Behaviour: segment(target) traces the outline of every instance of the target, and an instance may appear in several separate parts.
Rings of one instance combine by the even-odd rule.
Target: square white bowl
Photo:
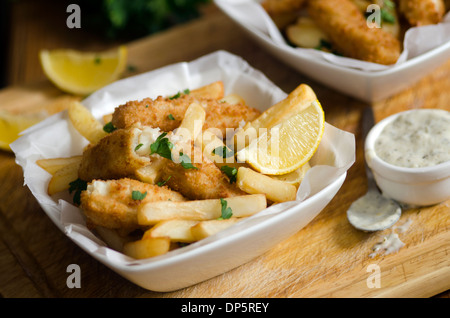
[[[16,161],[24,170],[25,183],[48,216],[65,234],[90,255],[125,278],[146,289],[157,291],[171,291],[195,284],[230,270],[258,256],[307,225],[331,200],[344,182],[348,170],[355,160],[355,143],[353,135],[326,124],[324,136],[316,153],[311,162],[313,166],[308,172],[298,191],[297,200],[274,205],[218,234],[160,256],[144,260],[134,260],[110,248],[87,228],[82,211],[72,203],[72,199],[67,192],[51,197],[47,195],[47,186],[51,176],[36,165],[36,159],[80,155],[87,142],[71,125],[66,110],[49,118],[25,131],[22,137],[10,145],[16,156]],[[263,110],[284,98],[286,94],[241,58],[223,51],[218,51],[188,63],[179,63],[116,82],[90,95],[83,103],[98,118],[113,111],[115,107],[126,101],[162,95],[171,95],[186,88],[192,89],[219,80],[223,81],[227,94],[233,92],[241,95],[251,105]]]
[[[443,39],[441,44],[419,55],[389,67],[380,66],[366,63],[366,65],[376,69],[379,66],[381,70],[364,70],[347,66],[331,62],[332,60],[341,59],[351,63],[353,59],[337,57],[329,53],[321,53],[325,58],[321,58],[310,49],[295,48],[289,45],[275,28],[269,16],[259,4],[260,0],[214,0],[217,6],[262,47],[275,57],[316,81],[347,95],[366,102],[375,102],[389,97],[409,87],[450,59],[450,42],[448,34],[450,18],[447,18]],[[249,16],[248,12],[253,12]]]

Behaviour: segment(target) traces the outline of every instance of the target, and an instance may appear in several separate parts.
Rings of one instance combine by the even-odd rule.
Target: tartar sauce
[[[381,159],[389,163],[397,166],[413,168],[433,166],[450,160],[450,112],[438,109],[421,109],[419,110],[411,111],[401,114],[393,121],[385,126],[375,143],[375,152]]]

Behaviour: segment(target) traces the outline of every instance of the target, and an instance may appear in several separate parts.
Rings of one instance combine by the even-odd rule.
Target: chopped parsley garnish
[[[320,39],[320,44],[316,47],[314,48],[318,50],[327,49],[325,50],[331,51],[332,49],[332,44],[329,42],[323,39]]]
[[[394,15],[388,10],[384,8],[381,8],[380,12],[381,14],[381,18],[383,22],[390,23],[395,23],[396,20]]]
[[[181,162],[180,162],[183,168],[188,169],[198,169],[198,168],[194,166],[191,162],[191,161],[190,157],[185,154],[184,155],[181,151],[180,154],[180,158]]]
[[[225,146],[221,146],[216,148],[211,152],[216,155],[222,156],[222,158],[228,158],[234,156],[234,152],[227,147]]]
[[[87,189],[87,182],[78,178],[78,179],[69,183],[69,193],[75,192],[73,198],[73,200],[74,204],[79,205],[81,204],[81,192]]]
[[[135,72],[137,71],[137,67],[133,65],[127,65],[127,70],[130,72]]]
[[[220,168],[222,172],[224,172],[228,177],[230,181],[230,183],[232,183],[236,182],[237,174],[238,170],[235,168],[225,165]]]
[[[142,143],[138,144],[135,148],[134,151],[136,151],[142,147],[144,145]]]
[[[175,120],[174,116],[171,114],[170,114],[167,116],[169,120]]]
[[[384,0],[383,2],[385,6],[390,7],[388,8],[393,8],[395,7],[395,3],[393,1],[389,0]]]
[[[118,128],[114,127],[115,126],[111,123],[113,122],[109,122],[103,126],[103,130],[108,133],[110,133],[116,130]]]
[[[168,132],[164,132],[157,138],[155,142],[150,145],[150,149],[151,151],[150,155],[157,154],[165,158],[169,159],[173,161],[172,156],[171,150],[173,149],[173,145],[166,136]],[[190,169],[199,169],[193,165],[189,156],[180,152],[180,163],[184,169]]]
[[[139,191],[132,191],[132,199],[135,200],[142,200],[146,197],[147,193],[148,192],[142,193]]]
[[[221,209],[221,217],[217,218],[220,220],[228,219],[232,217],[232,209],[229,207],[227,207],[227,201],[221,198],[220,197]]]
[[[179,98],[181,96],[181,92],[178,92],[178,93],[168,98],[171,100]]]
[[[182,93],[184,93],[186,95],[190,93],[190,90],[189,89],[185,89],[183,92],[179,92],[176,94],[168,98],[171,100],[176,99],[180,97],[181,97]]]
[[[172,176],[169,176],[166,180],[158,182],[157,181],[157,185],[161,187],[165,185],[170,179]]]
[[[164,132],[157,138],[155,142],[150,145],[151,154],[158,154],[163,157],[171,160],[171,150],[173,147],[173,145],[166,136],[168,132]]]
[[[101,63],[101,58],[97,56],[97,57],[94,58],[94,64],[98,64],[97,65]]]

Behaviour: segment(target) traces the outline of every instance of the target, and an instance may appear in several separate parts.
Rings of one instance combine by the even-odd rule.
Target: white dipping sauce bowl
[[[365,158],[369,167],[373,172],[376,183],[384,195],[402,203],[414,206],[426,206],[440,203],[450,198],[450,161],[432,166],[417,168],[402,167],[388,163],[380,158],[375,151],[375,142],[385,126],[392,122],[401,114],[406,112],[401,112],[390,116],[382,120],[373,127],[368,134],[365,141]],[[421,111],[421,109],[405,111],[408,112]]]

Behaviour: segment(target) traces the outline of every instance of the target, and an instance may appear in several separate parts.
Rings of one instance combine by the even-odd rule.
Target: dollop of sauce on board
[[[450,112],[438,109],[421,109],[401,114],[393,121],[385,126],[375,143],[375,152],[381,159],[393,165],[410,168],[427,167],[436,165],[450,160]]]

